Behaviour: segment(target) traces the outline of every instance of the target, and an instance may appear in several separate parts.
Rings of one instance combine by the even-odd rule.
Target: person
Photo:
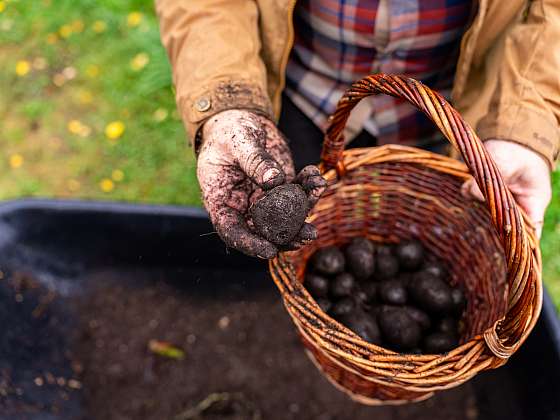
[[[323,130],[340,97],[353,81],[372,73],[402,74],[418,79],[447,97],[478,133],[520,206],[524,209],[540,235],[545,210],[551,198],[550,174],[559,151],[560,81],[557,71],[560,66],[560,0],[507,1],[485,0],[156,0],[162,39],[172,66],[178,106],[197,155],[197,173],[205,206],[217,231],[228,245],[248,254],[271,259],[279,249],[254,233],[246,221],[249,203],[263,191],[294,179],[296,170],[319,159]],[[362,101],[353,112],[345,132],[349,147],[393,143],[408,144],[443,153],[445,143],[433,124],[403,100],[381,95]],[[296,180],[305,183],[312,204],[326,187],[316,167],[305,167]],[[484,199],[473,179],[463,184],[463,194]],[[291,245],[295,247],[315,237],[316,232],[307,226]]]

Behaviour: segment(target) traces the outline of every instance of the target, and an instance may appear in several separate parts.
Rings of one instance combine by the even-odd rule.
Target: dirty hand
[[[266,191],[282,184],[293,181],[301,184],[308,197],[310,209],[326,188],[326,181],[321,177],[318,169],[313,166],[306,167],[296,176],[289,148],[285,139],[274,123],[267,118],[245,110],[228,110],[215,115],[205,123],[202,129],[202,143],[198,154],[197,174],[206,208],[218,233],[227,245],[248,255],[263,258],[272,258],[280,251],[274,244],[255,234],[247,215],[250,205]],[[317,234],[316,230],[312,225],[305,223],[293,242],[285,248],[293,249],[308,241],[315,239]]]
[[[506,184],[512,193],[516,201],[525,211],[534,225],[539,239],[542,231],[545,210],[551,199],[551,188],[550,171],[546,162],[539,154],[524,146],[510,141],[491,139],[484,143],[487,150],[493,158]],[[463,194],[484,201],[484,197],[473,178],[463,184],[462,190]]]

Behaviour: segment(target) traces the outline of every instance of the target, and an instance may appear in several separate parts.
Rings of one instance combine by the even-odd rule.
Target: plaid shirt
[[[373,73],[403,74],[420,80],[449,98],[454,76],[460,41],[471,16],[472,2],[467,0],[300,0],[294,12],[295,39],[287,70],[286,95],[319,127],[324,130],[328,116],[334,112],[338,100],[353,81]],[[378,144],[396,143],[423,146],[442,138],[438,130],[426,117],[405,101],[383,95],[363,99],[349,118],[346,135],[349,140],[364,129],[378,138]]]

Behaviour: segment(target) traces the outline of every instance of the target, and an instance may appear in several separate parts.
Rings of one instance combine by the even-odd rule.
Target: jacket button
[[[196,110],[200,112],[204,112],[209,110],[211,106],[211,101],[209,98],[205,97],[201,97],[196,101],[195,106]]]

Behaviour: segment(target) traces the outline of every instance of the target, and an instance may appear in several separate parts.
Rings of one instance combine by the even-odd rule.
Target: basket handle
[[[538,317],[542,300],[542,289],[540,277],[540,256],[534,230],[519,209],[494,162],[471,127],[466,123],[458,112],[440,95],[418,81],[403,76],[376,74],[364,78],[352,84],[340,100],[335,111],[329,120],[321,157],[321,165],[324,171],[334,167],[340,178],[346,173],[343,159],[344,143],[343,131],[350,113],[356,104],[363,98],[381,93],[407,100],[430,118],[454,147],[458,149],[485,198],[492,222],[497,231],[506,256],[508,289],[506,314],[503,319],[496,322],[484,335],[487,345],[494,354],[504,359],[510,356],[525,339]]]

